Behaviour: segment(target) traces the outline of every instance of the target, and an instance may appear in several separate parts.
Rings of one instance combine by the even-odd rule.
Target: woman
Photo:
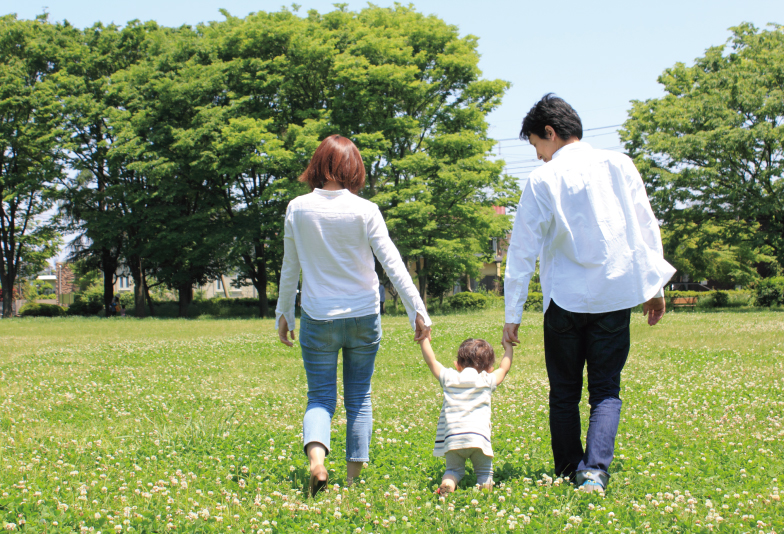
[[[381,336],[378,278],[375,271],[374,254],[382,265],[401,297],[418,341],[430,336],[430,319],[399,253],[389,237],[385,224],[377,205],[355,195],[365,184],[365,169],[359,151],[351,141],[334,134],[322,142],[299,180],[308,184],[313,192],[293,199],[288,206],[285,219],[284,254],[276,313],[276,324],[281,342],[289,346],[295,338],[294,304],[299,277],[302,270],[300,345],[308,382],[308,405],[303,421],[304,448],[310,463],[310,494],[314,495],[326,485],[328,477],[323,458],[330,452],[330,423],[335,410],[338,350],[343,352],[344,399],[347,415],[347,485],[359,476],[364,462],[369,461],[369,447],[372,430],[371,379]]]

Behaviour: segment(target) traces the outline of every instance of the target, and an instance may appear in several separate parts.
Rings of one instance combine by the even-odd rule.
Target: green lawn
[[[439,387],[424,365],[404,318],[386,318],[374,383],[375,431],[370,464],[358,485],[345,489],[345,414],[340,401],[334,422],[331,489],[314,501],[303,494],[307,471],[300,436],[306,389],[299,351],[277,343],[271,320],[16,319],[0,321],[0,527],[25,532],[343,532],[503,532],[507,531],[642,532],[784,532],[784,508],[780,500],[784,472],[784,312],[671,313],[654,329],[644,324],[641,314],[633,317],[631,357],[623,376],[624,409],[607,496],[581,494],[552,476],[540,313],[526,313],[513,371],[493,396],[493,422],[496,490],[491,494],[475,491],[470,471],[457,493],[444,500],[433,493],[444,470],[443,459],[431,456],[441,399]],[[435,317],[434,347],[442,363],[451,364],[459,342],[468,337],[484,337],[496,345],[503,317],[501,309],[483,313]]]

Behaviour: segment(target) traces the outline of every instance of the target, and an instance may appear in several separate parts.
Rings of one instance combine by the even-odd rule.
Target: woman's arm
[[[399,294],[407,312],[411,326],[418,331],[423,330],[429,338],[429,327],[432,323],[427,313],[425,306],[397,249],[389,237],[387,228],[380,211],[376,208],[370,217],[367,229],[370,246]],[[421,316],[418,322],[417,315]]]
[[[440,381],[440,376],[441,372],[445,367],[437,361],[431,346],[429,339],[425,338],[420,343],[420,345],[424,361],[428,366],[435,378]]]
[[[291,334],[291,339],[295,339],[294,332],[296,326],[295,317],[295,306],[296,290],[300,274],[300,265],[295,243],[293,237],[292,217],[288,208],[284,226],[284,251],[279,288],[279,295],[276,310],[276,323],[275,327],[279,332],[279,336],[284,344],[291,346],[290,342],[285,341],[285,332],[281,333],[281,327],[285,327]]]

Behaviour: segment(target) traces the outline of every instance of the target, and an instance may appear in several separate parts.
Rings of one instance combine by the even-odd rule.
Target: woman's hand
[[[295,340],[295,330],[288,330],[288,325],[285,317],[281,316],[279,322],[279,326],[278,330],[279,338],[280,342],[290,347],[294,344],[291,342]],[[290,335],[291,341],[287,338],[287,334]]]
[[[431,340],[431,329],[429,326],[425,326],[424,319],[418,312],[415,321],[415,335],[414,339],[417,343],[425,339]]]

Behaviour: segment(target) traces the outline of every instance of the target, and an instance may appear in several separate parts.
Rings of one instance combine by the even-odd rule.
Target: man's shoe
[[[580,490],[588,493],[593,492],[604,492],[604,487],[599,483],[593,480],[587,480],[580,486]]]

